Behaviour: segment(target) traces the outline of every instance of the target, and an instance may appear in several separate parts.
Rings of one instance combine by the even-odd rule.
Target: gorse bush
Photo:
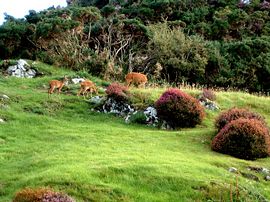
[[[170,126],[174,128],[177,127],[194,127],[202,122],[204,115],[204,110],[203,108],[196,99],[189,95],[176,88],[172,88],[163,93],[160,98],[159,98],[155,104],[157,110],[158,116],[159,117],[167,122]]]
[[[246,119],[240,118],[232,121],[223,128],[212,141],[212,149],[218,152],[231,155],[238,158],[250,160],[253,160],[257,158],[261,158],[266,157],[270,155],[270,137],[268,128],[260,121],[255,119]]]
[[[219,132],[226,124],[227,124],[234,120],[241,118],[251,119],[255,119],[261,121],[265,126],[266,124],[264,118],[260,115],[256,113],[252,112],[247,109],[241,108],[232,108],[222,113],[218,116],[216,120],[215,125]]]
[[[16,193],[16,195],[14,199],[13,198],[13,202],[75,202],[75,200],[64,194],[57,192],[55,192],[51,190],[46,188],[42,188],[34,189],[26,188]]]
[[[107,96],[114,99],[118,101],[127,101],[129,96],[128,89],[127,87],[122,85],[118,83],[114,83],[110,84],[107,88],[105,92],[106,92]]]

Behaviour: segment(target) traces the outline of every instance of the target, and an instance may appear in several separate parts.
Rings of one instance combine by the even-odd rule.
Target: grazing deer
[[[89,80],[87,80],[80,83],[80,85],[81,87],[78,93],[77,92],[77,96],[80,96],[82,94],[84,97],[85,99],[85,94],[86,92],[88,97],[88,93],[87,93],[89,90],[92,98],[92,94],[94,91],[97,95],[98,93],[98,92],[97,88],[93,82]]]
[[[48,91],[48,96],[53,93],[55,89],[58,89],[58,94],[60,94],[61,90],[65,84],[66,86],[67,84],[68,79],[65,75],[62,81],[56,80],[51,80],[49,83],[50,89]]]
[[[131,86],[130,85],[130,84],[134,84],[138,86],[139,87],[141,86],[145,87],[145,85],[147,82],[148,81],[146,75],[145,75],[141,73],[132,72],[130,73],[129,73],[126,75],[125,80],[127,87]]]

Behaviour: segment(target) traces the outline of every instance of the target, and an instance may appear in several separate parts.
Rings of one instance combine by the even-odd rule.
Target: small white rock
[[[228,171],[234,173],[236,173],[238,171],[237,168],[231,167],[230,167]]]
[[[4,123],[5,121],[4,120],[0,118],[0,123]]]

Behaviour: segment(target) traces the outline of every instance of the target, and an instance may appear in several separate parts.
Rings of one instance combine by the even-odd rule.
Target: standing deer
[[[132,72],[130,73],[129,73],[126,75],[125,80],[127,87],[131,86],[130,85],[130,84],[134,84],[138,86],[139,87],[141,86],[145,87],[145,85],[147,82],[148,81],[146,75],[145,75],[141,73]]]
[[[64,85],[68,85],[67,84],[68,79],[65,75],[62,81],[56,80],[51,80],[49,83],[50,89],[48,91],[48,96],[53,93],[55,89],[58,89],[58,93],[59,95]]]
[[[87,93],[89,90],[92,98],[92,94],[94,91],[97,95],[98,93],[98,92],[97,88],[93,82],[89,80],[87,80],[80,83],[80,85],[81,87],[78,93],[77,92],[77,96],[80,96],[82,94],[84,97],[85,99],[85,94],[86,92],[88,97],[88,93]]]

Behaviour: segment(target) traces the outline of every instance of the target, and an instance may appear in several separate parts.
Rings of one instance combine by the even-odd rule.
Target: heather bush
[[[252,112],[247,109],[241,108],[232,108],[222,113],[218,116],[216,120],[215,125],[219,132],[226,124],[227,124],[232,121],[241,118],[252,119],[256,119],[260,121],[265,125],[267,125],[266,124],[263,117],[260,115],[256,113]]]
[[[157,110],[158,116],[159,117],[167,122],[170,126],[174,128],[179,127],[195,127],[196,125],[201,123],[204,116],[204,110],[203,108],[196,99],[189,95],[176,88],[172,88],[163,93],[161,97],[159,98],[155,104]]]
[[[255,119],[249,119],[239,118],[241,119],[234,120],[227,124],[215,137],[212,142],[212,149],[218,152],[231,155],[238,158],[249,160],[253,160],[257,158],[262,158],[266,157],[270,155],[270,136],[268,128],[260,121]]]
[[[216,95],[215,95],[214,91],[213,91],[210,89],[203,89],[202,96],[204,98],[206,98],[212,101],[215,101],[216,99]]]
[[[26,188],[16,193],[16,195],[14,199],[13,198],[13,202],[75,202],[75,200],[64,194],[57,192],[55,192],[51,190],[46,188],[42,188],[34,189]]]
[[[106,92],[107,96],[114,99],[118,101],[127,101],[129,96],[128,89],[127,87],[122,85],[118,83],[114,83],[110,84],[107,88],[105,92]]]

